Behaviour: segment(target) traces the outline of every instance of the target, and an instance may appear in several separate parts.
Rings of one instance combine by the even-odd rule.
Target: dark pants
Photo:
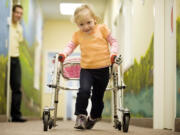
[[[76,104],[75,109],[75,115],[83,114],[87,115],[87,111],[86,111],[88,104],[88,100],[90,97],[91,93],[91,89],[93,86],[91,99],[92,103],[92,107],[91,109],[90,116],[93,118],[101,118],[101,116],[104,106],[103,100],[104,94],[105,91],[109,80],[109,67],[105,67],[107,68],[95,69],[81,69],[80,74],[80,86],[79,91],[77,94]]]
[[[10,84],[12,92],[11,108],[11,117],[14,118],[20,118],[21,116],[20,108],[21,104],[22,93],[21,92],[21,69],[20,62],[18,57],[11,57],[10,72]]]

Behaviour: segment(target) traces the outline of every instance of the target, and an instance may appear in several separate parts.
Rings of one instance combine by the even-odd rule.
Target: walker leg
[[[57,113],[58,101],[58,91],[59,91],[56,87],[55,94],[54,107],[54,114],[53,125],[56,126],[57,117]]]
[[[117,77],[117,73],[113,73],[113,84],[115,89],[113,91],[113,97],[114,111],[114,128],[121,130],[121,123],[118,118],[117,109],[117,92],[118,88],[117,90],[118,86],[117,88],[118,83],[117,80],[118,82]]]

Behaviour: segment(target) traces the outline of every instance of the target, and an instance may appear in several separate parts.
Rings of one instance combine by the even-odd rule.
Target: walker
[[[43,121],[44,131],[49,131],[47,130],[57,126],[56,122],[57,120],[57,112],[58,98],[58,94],[60,90],[79,90],[61,86],[61,84],[60,80],[63,78],[69,80],[79,80],[80,74],[80,59],[78,58],[74,58],[68,59],[68,58],[62,63],[58,61],[58,55],[57,53],[54,59],[54,66],[53,77],[52,75],[53,80],[52,84],[48,84],[48,87],[54,90],[54,97],[53,101],[54,101],[53,105],[50,107],[44,107],[43,111],[43,115],[42,117]],[[116,71],[113,64],[110,68],[110,80],[112,77],[113,84],[112,88],[107,88],[107,90],[112,90],[113,94],[113,123],[113,127],[116,129],[121,130],[121,127],[123,132],[128,132],[129,125],[130,121],[130,113],[129,109],[123,107],[123,92],[126,87],[123,81],[122,70],[122,58],[120,54],[117,58],[116,56],[115,62],[118,66],[117,70]],[[53,116],[50,115],[53,113]],[[54,111],[51,113],[49,112]]]

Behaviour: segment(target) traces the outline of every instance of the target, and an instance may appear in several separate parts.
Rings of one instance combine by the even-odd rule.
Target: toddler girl
[[[80,87],[77,96],[75,108],[75,115],[77,115],[76,123],[75,124],[75,128],[80,129],[91,129],[97,121],[101,119],[102,112],[104,107],[103,99],[104,93],[108,84],[109,78],[109,66],[111,66],[118,51],[118,44],[116,40],[112,36],[109,30],[106,25],[102,24],[97,24],[97,18],[91,8],[87,5],[83,5],[76,9],[74,13],[74,20],[77,25],[79,30],[73,34],[72,40],[66,47],[63,52],[64,53],[59,54],[59,62],[63,62],[66,57],[70,55],[77,46],[80,45],[81,55],[81,60],[80,64],[81,68],[80,75]],[[89,118],[87,112],[88,100],[91,96],[92,106]],[[108,48],[110,43],[111,49]],[[90,90],[92,86],[92,91]]]

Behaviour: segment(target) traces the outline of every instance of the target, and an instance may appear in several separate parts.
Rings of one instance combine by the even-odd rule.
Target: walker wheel
[[[118,122],[117,125],[118,130],[121,130],[121,122]]]
[[[50,119],[49,122],[49,128],[50,130],[53,126],[53,119]]]
[[[114,126],[112,126],[116,129],[121,130],[121,126],[122,126],[120,121],[116,121]]]
[[[48,131],[48,121],[49,117],[48,119],[48,114],[44,114],[43,122],[44,124],[44,131]]]
[[[124,114],[123,119],[123,132],[128,132],[129,125],[130,119],[130,115]]]

